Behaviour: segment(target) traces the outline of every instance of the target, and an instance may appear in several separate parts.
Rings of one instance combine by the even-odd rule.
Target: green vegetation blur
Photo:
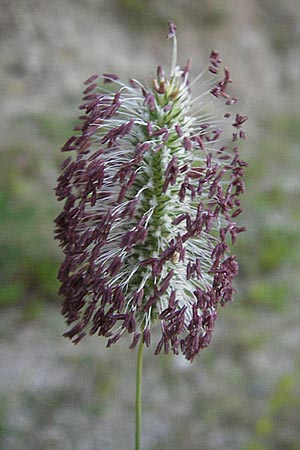
[[[35,314],[47,302],[58,302],[57,292],[58,288],[57,273],[61,259],[61,255],[54,240],[54,228],[53,221],[60,208],[56,201],[54,191],[55,181],[58,174],[61,157],[59,153],[59,148],[72,132],[72,123],[64,118],[39,114],[19,117],[23,127],[29,126],[34,137],[30,142],[20,142],[11,147],[3,148],[0,154],[1,173],[0,194],[1,215],[0,220],[1,236],[0,240],[1,250],[0,270],[1,274],[0,300],[1,308],[12,306],[24,308],[29,318],[31,314]]]

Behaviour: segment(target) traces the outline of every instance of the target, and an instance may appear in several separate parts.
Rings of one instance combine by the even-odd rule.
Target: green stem
[[[140,343],[138,349],[137,357],[136,378],[136,421],[135,444],[135,450],[141,450],[140,442],[141,443],[141,412],[142,406],[141,402],[142,388],[142,370],[143,358],[142,360],[143,354],[143,341],[141,337]]]

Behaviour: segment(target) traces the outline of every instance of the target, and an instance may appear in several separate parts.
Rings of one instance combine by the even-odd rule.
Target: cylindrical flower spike
[[[176,354],[182,352],[190,362],[210,342],[218,306],[231,300],[233,292],[232,282],[238,271],[238,266],[228,247],[227,235],[234,244],[238,233],[245,231],[233,221],[241,211],[239,196],[244,191],[243,174],[245,162],[240,159],[236,142],[245,136],[241,128],[247,117],[227,110],[237,99],[228,95],[227,88],[232,81],[226,68],[221,79],[217,78],[221,61],[218,52],[212,51],[208,71],[211,79],[201,94],[193,98],[191,88],[195,89],[197,83],[204,85],[204,75],[189,83],[190,60],[183,70],[176,65],[176,27],[171,22],[168,37],[174,39],[173,63],[169,78],[160,66],[150,89],[135,79],[124,85],[115,74],[104,74],[98,86],[95,75],[87,79],[81,108],[85,113],[80,117],[82,124],[61,150],[74,153],[63,164],[63,174],[59,177],[56,192],[59,200],[65,200],[64,211],[56,218],[56,233],[66,256],[59,273],[60,292],[64,297],[63,314],[71,328],[65,335],[77,343],[88,333],[106,337],[108,347],[127,332],[132,334],[132,348],[142,339],[149,347],[153,325],[160,323],[161,336],[156,344],[155,353],[172,351]],[[226,104],[223,109],[216,104],[222,102]],[[111,83],[111,89],[107,89],[105,83]]]

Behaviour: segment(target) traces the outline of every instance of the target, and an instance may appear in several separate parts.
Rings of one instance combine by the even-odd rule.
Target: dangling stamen
[[[171,79],[174,75],[175,76],[177,61],[177,42],[176,31],[177,27],[176,26],[173,22],[169,22],[169,32],[167,36],[168,39],[172,38],[173,40],[172,60],[171,61]]]

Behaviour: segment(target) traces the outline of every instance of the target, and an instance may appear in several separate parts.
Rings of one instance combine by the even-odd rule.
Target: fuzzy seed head
[[[170,22],[168,37],[174,41],[171,75],[167,76],[160,65],[150,88],[132,78],[128,84],[121,82],[115,74],[104,74],[98,83],[96,74],[87,80],[83,98],[81,123],[62,149],[73,154],[65,160],[56,190],[57,198],[65,201],[63,211],[56,219],[56,234],[66,255],[59,272],[60,292],[64,297],[63,314],[71,327],[65,335],[77,343],[88,333],[106,337],[108,346],[116,342],[125,332],[132,334],[132,348],[142,339],[148,347],[151,340],[151,330],[156,323],[160,324],[161,336],[155,347],[155,353],[172,351],[176,354],[182,352],[190,362],[210,342],[218,307],[231,300],[233,292],[232,282],[238,271],[238,266],[229,249],[228,237],[234,244],[237,234],[245,229],[236,225],[235,219],[241,212],[239,196],[244,190],[243,175],[245,162],[240,159],[237,142],[245,137],[242,126],[248,117],[229,111],[237,99],[227,93],[228,86],[232,81],[226,68],[223,77],[218,76],[221,62],[218,52],[212,52],[206,78],[205,73],[189,83],[190,60],[182,70],[176,63],[176,26]],[[192,93],[198,83],[203,90],[194,97]]]

